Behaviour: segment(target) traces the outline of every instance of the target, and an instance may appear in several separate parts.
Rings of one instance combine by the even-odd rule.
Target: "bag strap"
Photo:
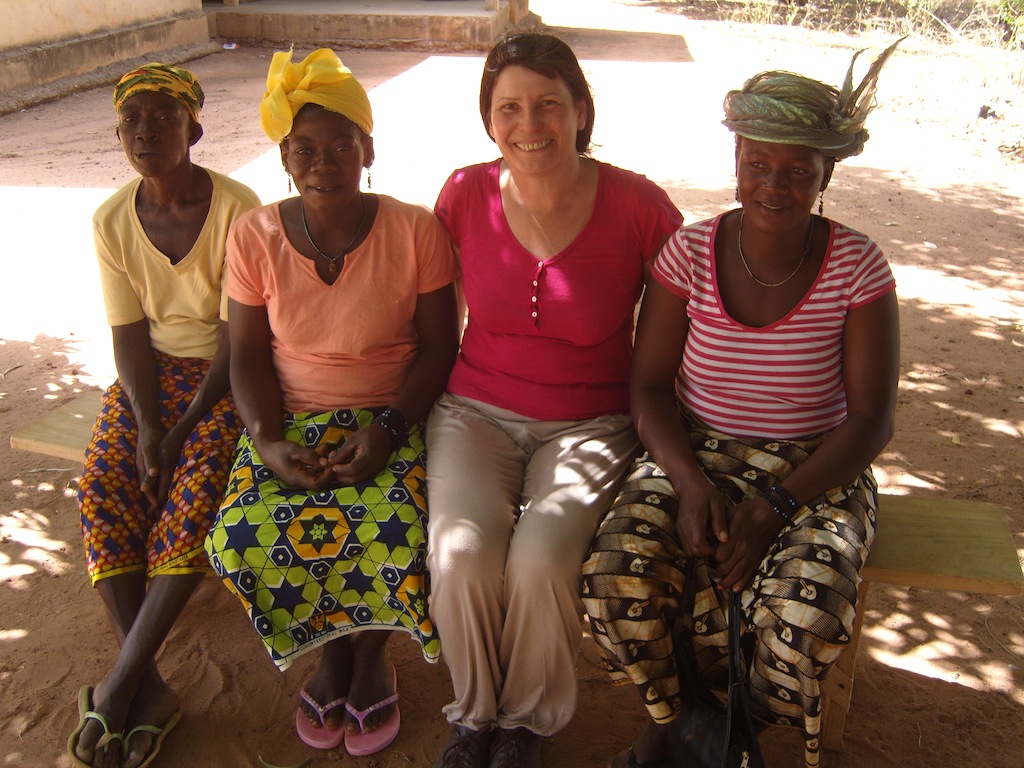
[[[680,682],[680,696],[688,698],[691,704],[705,706],[716,712],[725,714],[725,706],[721,701],[706,685],[699,670],[693,645],[688,639],[693,636],[694,615],[696,594],[696,581],[695,577],[698,558],[687,557],[684,566],[684,585],[679,607],[679,626],[687,632],[686,642],[675,642],[677,672]]]
[[[740,593],[729,592],[729,678],[727,710],[727,749],[733,742],[732,734],[736,731],[749,735],[749,739],[745,739],[742,748],[747,754],[747,759],[743,764],[755,768],[765,766],[757,737],[757,731],[750,713],[749,694],[747,687],[747,672],[743,657],[741,642],[743,618]]]
[[[675,647],[676,664],[680,683],[680,695],[692,705],[704,707],[725,717],[723,768],[732,765],[745,765],[751,768],[763,768],[765,764],[757,738],[757,731],[750,713],[746,666],[744,662],[741,641],[744,622],[740,594],[729,591],[728,600],[728,697],[725,703],[708,688],[700,673],[692,641],[696,593],[696,572],[699,558],[687,558],[684,567],[684,584],[679,606],[678,624],[689,637],[678,638]]]

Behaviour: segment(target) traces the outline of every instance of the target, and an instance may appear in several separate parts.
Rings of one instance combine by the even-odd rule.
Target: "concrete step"
[[[203,2],[211,37],[250,44],[374,48],[417,50],[487,50],[506,30],[539,24],[539,18],[529,12],[527,0],[253,0],[248,2],[229,1],[225,2]]]

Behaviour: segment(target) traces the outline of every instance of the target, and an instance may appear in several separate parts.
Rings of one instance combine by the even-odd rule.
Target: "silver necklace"
[[[800,261],[792,273],[784,279],[778,282],[772,283],[765,282],[756,277],[751,270],[745,258],[742,247],[742,240],[744,217],[744,211],[741,211],[738,234],[737,246],[739,255],[744,268],[749,276],[757,283],[761,286],[771,288],[778,287],[790,281],[800,270],[810,252],[811,247],[811,243],[815,222],[812,215],[809,225],[807,241]]]
[[[332,257],[322,251],[312,238],[310,233],[305,215],[303,202],[300,197],[300,209],[304,232],[309,242],[319,255],[328,262],[328,271],[335,274],[338,270],[338,266],[337,262],[345,257],[350,252],[360,233],[365,222],[367,207],[364,194],[360,192],[360,197],[362,208],[361,217],[354,234],[343,250],[337,255]]]

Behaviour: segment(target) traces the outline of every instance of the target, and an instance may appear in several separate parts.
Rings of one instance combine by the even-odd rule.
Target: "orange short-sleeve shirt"
[[[241,304],[266,307],[272,334],[272,354],[285,409],[291,413],[381,406],[393,403],[416,353],[417,341],[413,320],[419,294],[432,292],[456,280],[457,264],[445,232],[429,209],[379,195],[380,207],[365,242],[347,255],[342,273],[333,285],[326,285],[316,273],[315,265],[292,246],[284,231],[279,203],[258,208],[241,217],[232,228],[227,243],[228,296]]]

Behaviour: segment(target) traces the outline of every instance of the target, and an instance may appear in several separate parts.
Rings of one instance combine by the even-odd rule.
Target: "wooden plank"
[[[832,750],[841,750],[846,718],[851,704],[856,665],[870,585],[868,581],[862,581],[858,588],[857,607],[852,635],[849,643],[821,683],[821,691],[823,699],[823,709],[820,738],[823,747]]]
[[[1005,511],[996,504],[931,497],[896,496],[883,494],[880,498],[877,536],[861,576],[867,581],[930,589],[987,594],[1016,595],[1024,593],[1024,577]],[[96,390],[85,393],[13,433],[10,440],[12,447],[81,462],[100,406],[101,392]]]
[[[1018,595],[1024,592],[1024,577],[1005,510],[996,504],[952,499],[880,495],[877,536],[861,576],[868,581],[939,590],[987,594]]]
[[[92,390],[81,394],[69,402],[55,409],[39,419],[17,430],[11,435],[10,443],[13,448],[40,453],[80,463],[84,463],[84,455],[90,441],[92,429],[100,410],[102,391]]]

